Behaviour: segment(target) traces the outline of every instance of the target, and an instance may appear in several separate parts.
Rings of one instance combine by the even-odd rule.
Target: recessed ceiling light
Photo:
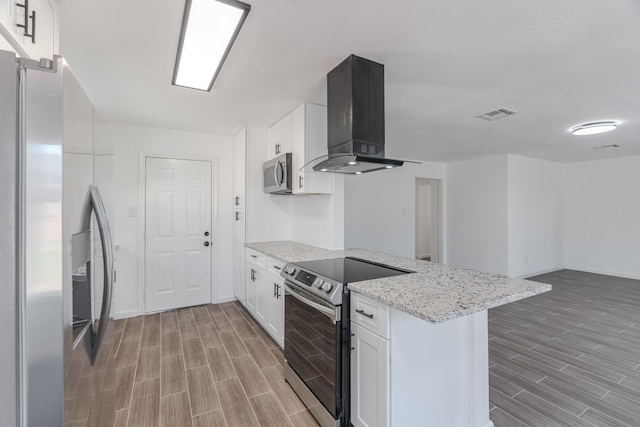
[[[354,161],[351,161],[347,163],[350,165],[355,165],[358,163]]]
[[[181,32],[173,79],[173,85],[208,91],[210,91],[225,59],[250,9],[250,5],[234,0],[186,0]]]
[[[326,172],[328,170],[325,168],[319,170],[322,172]]]
[[[611,131],[616,129],[618,124],[616,121],[599,121],[597,122],[593,122],[585,123],[575,126],[569,130],[574,134],[580,136],[597,134]]]
[[[385,166],[386,169],[390,169],[394,167],[395,166],[389,165]]]
[[[357,175],[361,175],[363,173],[360,171],[354,173]]]

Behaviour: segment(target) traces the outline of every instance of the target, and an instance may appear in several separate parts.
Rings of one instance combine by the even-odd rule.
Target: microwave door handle
[[[282,164],[280,161],[277,161],[274,170],[274,178],[275,182],[278,187],[282,187],[281,186],[284,180],[284,176],[281,180],[279,177],[278,173],[278,169],[282,169],[283,171]]]
[[[286,291],[292,296],[301,302],[311,307],[332,318],[335,324],[336,318],[336,313],[335,308],[330,308],[317,303],[310,300],[304,297],[298,293],[285,282],[284,286]]]
[[[92,344],[91,363],[93,366],[97,357],[107,329],[110,315],[113,286],[113,248],[110,231],[105,208],[98,190],[96,186],[90,186],[91,197],[100,236],[103,255],[104,280],[103,285],[102,305],[98,328],[95,338]]]
[[[277,171],[279,165],[279,161],[278,163],[277,161],[274,167],[274,181],[277,186],[279,186]]]

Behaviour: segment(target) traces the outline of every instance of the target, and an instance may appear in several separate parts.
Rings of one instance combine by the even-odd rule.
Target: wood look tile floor
[[[568,270],[562,270],[532,278],[553,285],[553,290],[547,293],[489,310],[490,418],[497,427],[540,426],[640,426],[640,281]]]
[[[283,378],[283,353],[276,343],[270,339],[240,303],[231,302],[222,304],[193,307],[116,321],[116,427],[125,426],[139,427],[148,426],[238,427],[251,426],[274,427],[314,427],[318,425]]]

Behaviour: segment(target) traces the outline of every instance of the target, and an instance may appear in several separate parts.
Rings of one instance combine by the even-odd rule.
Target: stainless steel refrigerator
[[[107,211],[94,180],[94,164],[93,137],[94,111],[64,60],[60,58],[38,61],[16,58],[13,53],[0,51],[0,225],[0,403],[1,425],[30,426],[113,426],[115,410],[115,356],[113,324],[110,311],[113,282],[113,256]],[[68,161],[76,154],[81,155],[81,161]]]

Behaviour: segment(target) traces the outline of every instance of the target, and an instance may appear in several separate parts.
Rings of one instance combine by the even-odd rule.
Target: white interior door
[[[212,253],[212,208],[211,163],[204,161],[146,158],[146,269],[145,300],[146,312],[150,312],[203,304],[211,302]]]

